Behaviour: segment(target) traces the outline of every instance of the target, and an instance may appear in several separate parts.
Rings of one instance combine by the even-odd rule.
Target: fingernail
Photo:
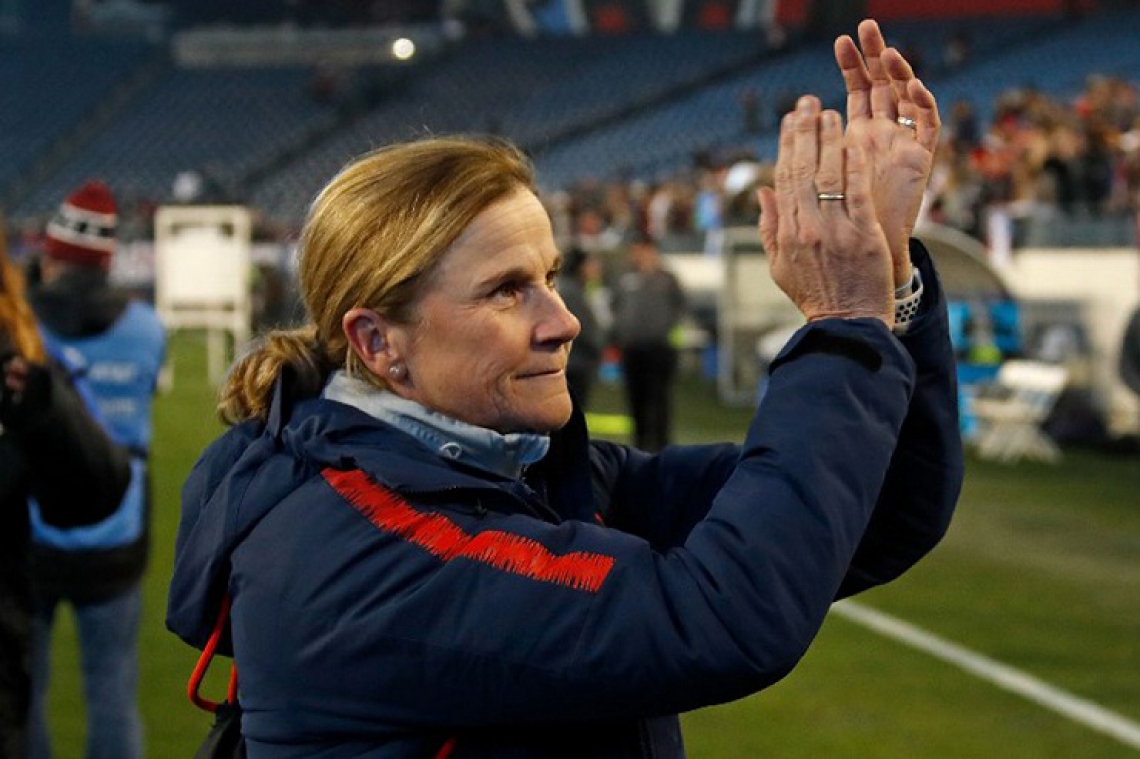
[[[797,108],[802,111],[810,109],[811,105],[811,101],[809,97],[803,95],[797,102]]]

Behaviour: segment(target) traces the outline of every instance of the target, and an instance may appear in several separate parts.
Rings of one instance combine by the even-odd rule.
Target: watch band
[[[896,335],[902,335],[906,333],[911,323],[917,316],[923,292],[923,285],[920,273],[917,268],[913,268],[911,283],[895,290],[895,305],[894,326],[893,330]]]

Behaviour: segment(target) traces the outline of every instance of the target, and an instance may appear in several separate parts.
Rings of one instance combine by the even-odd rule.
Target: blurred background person
[[[588,408],[590,393],[598,374],[603,352],[607,342],[605,328],[595,309],[591,290],[600,284],[601,272],[601,263],[596,257],[579,248],[572,248],[565,254],[558,281],[558,290],[566,306],[579,321],[581,328],[578,337],[573,340],[566,371],[568,384],[572,394],[583,409]]]
[[[677,371],[677,349],[673,342],[674,329],[679,325],[686,311],[686,299],[678,278],[664,266],[657,244],[650,235],[638,234],[629,244],[627,269],[620,274],[613,295],[613,324],[614,340],[621,353],[621,367],[626,397],[633,421],[634,445],[649,452],[659,451],[672,441],[672,390]]]
[[[109,439],[71,382],[71,374],[63,364],[48,358],[31,310],[24,297],[23,279],[8,259],[3,233],[0,229],[0,759],[26,759],[25,737],[31,694],[31,625],[33,606],[30,566],[29,498],[34,499],[43,520],[59,529],[96,522],[112,514],[130,482],[129,452]]]
[[[1132,311],[1127,323],[1122,337],[1119,367],[1121,377],[1125,385],[1140,399],[1140,305]]]
[[[34,537],[33,570],[36,594],[32,716],[29,733],[29,756],[44,759],[51,755],[45,704],[49,681],[51,637],[56,610],[62,602],[73,605],[79,638],[87,721],[87,759],[136,759],[142,755],[142,724],[136,701],[138,673],[137,646],[141,607],[141,582],[148,559],[150,504],[148,465],[151,431],[151,405],[165,353],[165,332],[154,308],[111,286],[108,272],[116,246],[117,213],[115,199],[105,182],[88,181],[68,195],[48,224],[38,266],[38,277],[28,294],[49,350],[69,356],[81,369],[109,435],[131,452],[131,482],[114,515],[95,526],[61,529],[46,522],[37,508],[30,510]]]

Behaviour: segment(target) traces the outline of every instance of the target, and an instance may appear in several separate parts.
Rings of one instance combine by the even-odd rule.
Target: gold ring
[[[841,201],[845,199],[845,193],[839,192],[825,192],[816,194],[819,201]]]
[[[909,129],[917,131],[917,124],[916,120],[908,117],[902,116],[898,116],[896,120],[898,124],[899,124]]]

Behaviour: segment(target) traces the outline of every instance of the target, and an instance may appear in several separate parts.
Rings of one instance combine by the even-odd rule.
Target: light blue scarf
[[[542,459],[550,448],[549,436],[535,433],[501,433],[466,423],[431,410],[418,403],[378,388],[338,370],[331,376],[322,393],[324,398],[352,406],[409,434],[445,459],[459,462],[510,478],[518,478],[525,467]]]

